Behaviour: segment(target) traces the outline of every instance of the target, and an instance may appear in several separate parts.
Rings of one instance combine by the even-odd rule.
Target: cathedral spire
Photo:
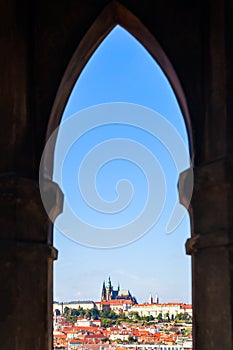
[[[151,293],[150,292],[149,299],[149,304],[153,304],[153,298]]]
[[[106,289],[105,282],[104,280],[103,284],[101,296],[101,301],[105,301],[106,299]]]
[[[112,286],[111,285],[111,280],[109,275],[108,283],[108,287],[110,290]]]

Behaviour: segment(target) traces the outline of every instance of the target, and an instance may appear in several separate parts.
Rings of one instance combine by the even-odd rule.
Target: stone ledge
[[[14,254],[15,255],[22,255],[27,258],[28,256],[29,258],[33,255],[47,255],[53,259],[53,260],[57,260],[58,253],[57,249],[50,245],[45,243],[27,241],[13,240],[0,240],[0,252],[1,256]]]
[[[216,232],[200,234],[196,234],[192,237],[188,239],[187,240],[185,245],[186,249],[186,254],[191,255],[201,250],[209,248],[224,247],[233,247],[233,231],[229,231],[231,232]]]
[[[16,174],[3,174],[0,178],[0,208],[1,212],[0,221],[1,230],[0,235],[0,239],[13,240],[17,240],[45,242],[52,244],[51,224],[47,213],[43,205],[38,181],[25,177],[21,177]],[[43,193],[50,197],[50,207],[49,209],[52,213],[54,220],[61,213],[63,204],[63,195],[58,185],[51,181],[44,181]]]
[[[200,191],[213,189],[218,190],[226,190],[233,189],[233,156],[229,155],[200,165],[199,166],[191,167],[180,174],[178,183],[180,199],[180,203],[187,207],[187,198],[189,198],[190,192],[190,181],[192,181],[192,176],[193,174],[194,188],[194,194]]]
[[[228,232],[233,229],[233,218],[232,214],[233,200],[233,157],[229,155],[201,165],[188,169],[180,175],[179,182],[179,191],[180,201],[189,211],[191,218],[193,233],[218,232]],[[190,175],[194,174],[194,186],[190,206],[188,206],[188,200],[190,197]]]

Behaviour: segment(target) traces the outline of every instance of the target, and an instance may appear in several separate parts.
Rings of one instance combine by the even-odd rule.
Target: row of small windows
[[[149,348],[151,347],[144,348],[142,349],[151,350],[184,350],[184,348],[183,347],[171,346],[173,347],[169,346],[160,345],[156,347],[153,347]],[[138,347],[139,350],[142,348]]]

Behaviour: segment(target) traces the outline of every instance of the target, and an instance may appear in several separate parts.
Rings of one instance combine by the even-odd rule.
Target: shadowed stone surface
[[[188,253],[192,254],[194,326],[194,350],[233,350],[232,332],[233,298],[233,255],[232,251],[233,215],[233,183],[232,179],[233,125],[233,47],[232,43],[233,25],[233,0],[196,2],[163,0],[122,0],[121,5],[104,0],[30,1],[0,0],[0,108],[1,116],[0,139],[1,152],[0,173],[0,259],[1,299],[3,305],[0,324],[1,350],[52,350],[52,291],[53,259],[57,256],[52,244],[52,227],[43,208],[38,187],[38,170],[46,138],[58,124],[70,92],[78,76],[97,46],[114,25],[119,23],[135,35],[160,63],[172,84],[183,111],[190,139],[195,179],[194,192],[190,212],[192,224],[192,236],[186,245]],[[61,208],[62,195],[57,188],[54,193],[54,202],[50,204],[57,216]],[[75,51],[78,67],[65,72]],[[181,199],[185,204],[185,185],[180,178]],[[45,175],[48,181],[52,178],[52,159],[50,173]],[[163,51],[151,40],[154,35]],[[186,100],[180,93],[182,86]],[[49,186],[52,192],[56,186]],[[104,16],[100,14],[105,7]],[[88,40],[86,34],[89,29]]]

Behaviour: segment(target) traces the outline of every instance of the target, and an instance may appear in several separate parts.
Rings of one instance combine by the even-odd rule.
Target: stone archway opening
[[[69,119],[74,127],[82,129],[82,133],[67,146],[58,138],[57,154],[61,148],[66,147],[66,160],[69,156],[69,161],[60,162],[58,153],[56,165],[56,153],[55,151],[54,181],[59,184],[65,194],[66,200],[77,214],[85,221],[95,226],[103,225],[104,228],[125,225],[123,215],[128,217],[129,222],[135,219],[143,211],[148,194],[147,184],[143,180],[143,174],[130,168],[129,161],[137,162],[146,173],[146,164],[140,164],[140,160],[135,159],[135,155],[130,159],[120,151],[121,145],[120,140],[139,142],[157,157],[164,172],[170,172],[170,178],[166,178],[166,188],[169,204],[166,204],[165,214],[154,231],[155,235],[168,232],[166,226],[170,219],[169,211],[178,199],[176,190],[179,172],[172,167],[177,166],[181,172],[190,166],[190,159],[186,157],[182,164],[175,158],[182,157],[183,149],[174,153],[171,149],[176,141],[167,140],[178,137],[184,142],[184,147],[188,148],[187,135],[182,115],[174,94],[165,76],[154,60],[141,45],[126,31],[121,26],[116,26],[105,39],[88,63],[75,85],[65,109],[61,123],[61,129],[63,122],[67,127],[67,139],[69,135]],[[113,152],[108,164],[102,164],[97,153],[95,162],[100,162],[97,174],[88,180],[88,173],[85,178],[94,193],[96,188],[99,195],[109,202],[116,200],[117,184],[122,178],[128,179],[134,187],[133,197],[138,190],[138,196],[132,204],[135,211],[123,207],[117,212],[112,208],[108,212],[107,203],[104,207],[100,202],[92,202],[92,207],[96,204],[96,209],[84,207],[97,198],[93,199],[88,194],[85,202],[85,193],[79,187],[85,187],[87,183],[77,183],[79,173],[83,159],[90,151],[94,152],[93,148],[104,142],[111,147],[110,143],[115,138],[119,143],[119,154]],[[71,226],[69,233],[66,222],[64,234],[73,240],[85,245],[95,246],[96,242],[88,242],[80,234],[80,223],[76,221],[74,232]],[[120,112],[126,114],[120,119],[111,119],[109,115],[105,119],[99,119],[99,113],[110,113],[119,106],[114,104],[125,103]],[[178,238],[177,245],[183,247],[183,233],[189,234],[189,225],[187,224],[174,233]],[[138,116],[142,121],[135,119],[130,117],[132,106],[126,104],[134,104],[133,113],[138,111]],[[151,114],[146,121],[147,108],[154,111],[155,115]],[[118,242],[120,246],[135,240],[132,236],[128,242]],[[135,232],[135,239],[142,236],[143,232],[136,234],[136,230],[132,228]],[[60,220],[57,224],[59,236],[59,227],[65,227]],[[88,171],[95,174],[96,170],[93,165]],[[153,183],[160,180],[154,175]],[[153,198],[153,205],[156,209],[156,200]],[[168,159],[168,152],[174,159]],[[97,112],[91,111],[94,105]],[[117,232],[118,236],[121,231],[120,226]],[[99,120],[92,122],[91,117]],[[81,116],[85,112],[85,121]],[[88,122],[87,130],[84,124]],[[169,250],[169,240],[166,248]],[[75,190],[75,199],[72,197]],[[74,261],[73,265],[80,264]],[[142,180],[135,181],[137,177]],[[105,177],[105,182],[100,178]],[[155,129],[161,129],[160,133]],[[100,213],[98,218],[97,209]],[[64,167],[62,172],[60,166]],[[62,284],[67,285],[68,281]],[[178,210],[182,211],[181,206]],[[105,118],[102,114],[101,118]],[[99,169],[103,166],[103,170]]]
[[[188,126],[189,134],[190,135],[188,112],[183,92],[176,75],[172,67],[161,48],[159,46],[155,39],[151,37],[149,32],[138,21],[137,26],[130,21],[125,21],[125,10],[119,5],[114,4],[114,6],[107,8],[108,17],[106,15],[106,27],[101,28],[105,34],[109,32],[116,23],[109,22],[109,15],[111,18],[111,12],[114,9],[119,17],[115,20],[119,25],[119,23],[129,31],[129,27],[131,33],[143,44],[146,42],[145,46],[151,54],[161,66],[169,80],[175,92],[182,111],[185,116],[186,126]],[[53,127],[60,120],[64,106],[64,101],[69,97],[67,86],[68,84],[72,88],[74,81],[74,77],[78,77],[84,66],[84,60],[86,63],[91,52],[95,47],[93,46],[87,50],[87,44],[94,41],[92,37],[94,36],[94,28],[98,23],[98,19],[84,39],[81,46],[79,46],[72,59],[59,89],[57,97],[55,101],[48,129],[48,135],[50,134]],[[47,166],[47,174],[53,174],[53,167],[52,169],[53,160],[52,159],[50,170]],[[80,58],[80,53],[84,54],[86,49],[85,60],[82,59],[82,62],[77,62]],[[138,29],[141,26],[143,30]],[[71,80],[67,78],[71,76]],[[153,40],[151,43],[149,39]],[[133,28],[130,28],[132,24]],[[101,38],[103,38],[103,32]],[[111,26],[108,24],[111,23]]]

